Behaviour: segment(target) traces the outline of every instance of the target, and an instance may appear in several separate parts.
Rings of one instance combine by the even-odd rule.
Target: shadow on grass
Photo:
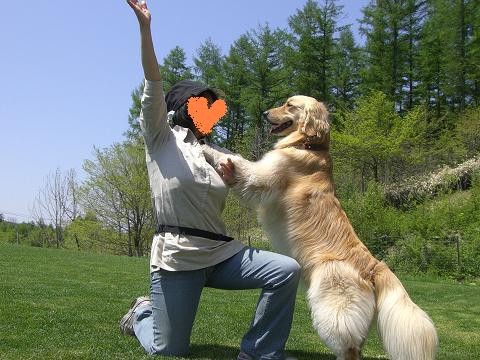
[[[236,359],[239,351],[238,347],[210,344],[192,344],[190,348],[191,353],[188,358],[197,358],[220,359],[224,360],[229,359]],[[311,359],[326,360],[334,360],[336,359],[335,355],[322,353],[297,350],[288,350],[287,354],[295,357],[299,360],[307,360]],[[363,360],[373,360],[379,358],[367,357],[362,357]]]

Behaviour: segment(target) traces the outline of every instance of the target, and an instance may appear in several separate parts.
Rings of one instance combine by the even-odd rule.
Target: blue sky
[[[122,140],[127,126],[128,110],[131,104],[130,93],[143,79],[139,53],[139,38],[136,20],[133,13],[124,0],[86,1],[43,1],[25,0],[4,5],[0,14],[0,80],[0,212],[20,222],[31,220],[30,210],[40,187],[44,184],[46,176],[57,168],[64,170],[75,168],[81,179],[83,175],[82,165],[84,160],[93,158],[93,146],[103,148]],[[185,49],[190,63],[200,44],[209,37],[226,53],[233,42],[242,34],[268,22],[271,27],[287,28],[288,17],[305,4],[306,0],[261,0],[225,1],[213,0],[200,2],[186,1],[164,1],[150,0],[148,4],[152,14],[152,29],[157,56],[160,62],[176,44]],[[361,18],[361,9],[369,0],[339,0],[346,14],[341,24],[351,23],[355,32],[359,29],[356,19]]]

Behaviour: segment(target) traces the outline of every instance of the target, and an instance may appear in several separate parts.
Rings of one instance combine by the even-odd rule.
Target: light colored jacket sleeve
[[[163,145],[169,136],[173,136],[172,131],[167,121],[167,108],[164,96],[162,81],[153,81],[145,80],[144,92],[141,101],[141,109],[139,121],[146,147],[149,153],[153,152],[157,148]]]
[[[216,144],[209,142],[208,141],[207,145],[220,152],[227,155],[238,155],[231,151]]]

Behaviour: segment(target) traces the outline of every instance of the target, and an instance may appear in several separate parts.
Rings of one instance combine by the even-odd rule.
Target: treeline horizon
[[[295,94],[311,96],[326,103],[332,112],[333,120],[341,123],[342,111],[354,109],[358,99],[377,91],[384,93],[399,114],[423,104],[437,121],[448,113],[480,105],[480,4],[471,0],[372,0],[363,10],[359,32],[365,39],[365,45],[356,44],[350,25],[338,25],[344,13],[343,8],[334,0],[315,1],[307,0],[303,8],[288,18],[288,29],[271,28],[268,24],[249,30],[234,41],[226,55],[210,38],[200,45],[193,59],[193,66],[188,66],[185,51],[178,45],[163,59],[161,67],[165,92],[178,80],[195,79],[225,91],[229,112],[220,125],[221,139],[228,144],[235,144],[234,136],[245,133],[249,121],[262,128],[261,112]],[[130,125],[137,130],[138,100],[142,85],[132,93],[134,103],[131,109]]]

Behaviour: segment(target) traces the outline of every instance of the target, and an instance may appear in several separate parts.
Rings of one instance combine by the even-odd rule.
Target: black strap
[[[156,233],[167,232],[175,233],[183,235],[188,235],[201,237],[219,241],[223,241],[228,242],[233,240],[234,238],[225,235],[203,230],[185,227],[178,226],[162,225],[158,225]]]

